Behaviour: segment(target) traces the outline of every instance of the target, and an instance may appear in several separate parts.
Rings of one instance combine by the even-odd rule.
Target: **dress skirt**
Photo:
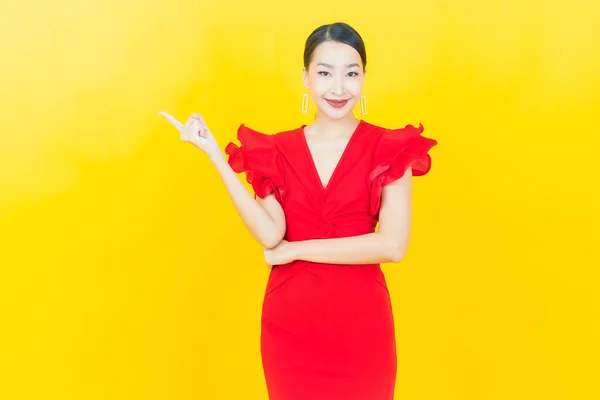
[[[275,267],[271,272],[263,304],[261,339],[262,361],[270,400],[393,400],[397,364],[394,325],[391,303],[384,276],[379,265],[342,265],[316,264],[299,261],[287,265]]]

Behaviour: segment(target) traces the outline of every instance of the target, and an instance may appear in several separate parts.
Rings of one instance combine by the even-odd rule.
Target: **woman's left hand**
[[[283,239],[276,247],[269,249],[265,249],[264,253],[266,262],[270,266],[274,266],[286,264],[291,262],[295,260],[294,248],[294,244],[289,242]]]

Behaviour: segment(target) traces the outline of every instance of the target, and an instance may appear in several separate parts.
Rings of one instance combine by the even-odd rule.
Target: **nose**
[[[340,95],[343,94],[343,79],[344,78],[340,77],[336,79],[333,79],[331,90],[331,93],[336,95]]]

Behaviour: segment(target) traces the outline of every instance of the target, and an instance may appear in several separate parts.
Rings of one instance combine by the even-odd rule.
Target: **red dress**
[[[390,299],[385,278],[379,264],[357,265],[338,265],[297,261],[271,269],[263,301],[261,331],[261,355],[270,400],[393,400],[396,375],[396,353],[394,323]],[[238,173],[244,172],[256,195],[262,198],[273,192],[285,211],[287,227],[285,240],[298,241],[361,235],[373,232],[377,224],[382,186],[402,177],[410,164],[415,177],[429,172],[431,161],[428,151],[438,142],[420,135],[424,128],[409,125],[400,129],[384,129],[361,120],[350,140],[326,188],[321,183],[304,135],[304,126],[268,136],[241,125],[237,137],[242,147],[229,143],[226,148],[231,167]]]

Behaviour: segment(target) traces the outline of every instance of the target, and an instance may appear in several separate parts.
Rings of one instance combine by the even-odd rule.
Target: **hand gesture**
[[[180,122],[174,117],[163,111],[159,112],[159,114],[166,118],[180,133],[180,139],[194,145],[206,153],[210,157],[218,154],[220,149],[214,137],[204,121],[200,114],[194,113],[189,117],[185,125]]]

